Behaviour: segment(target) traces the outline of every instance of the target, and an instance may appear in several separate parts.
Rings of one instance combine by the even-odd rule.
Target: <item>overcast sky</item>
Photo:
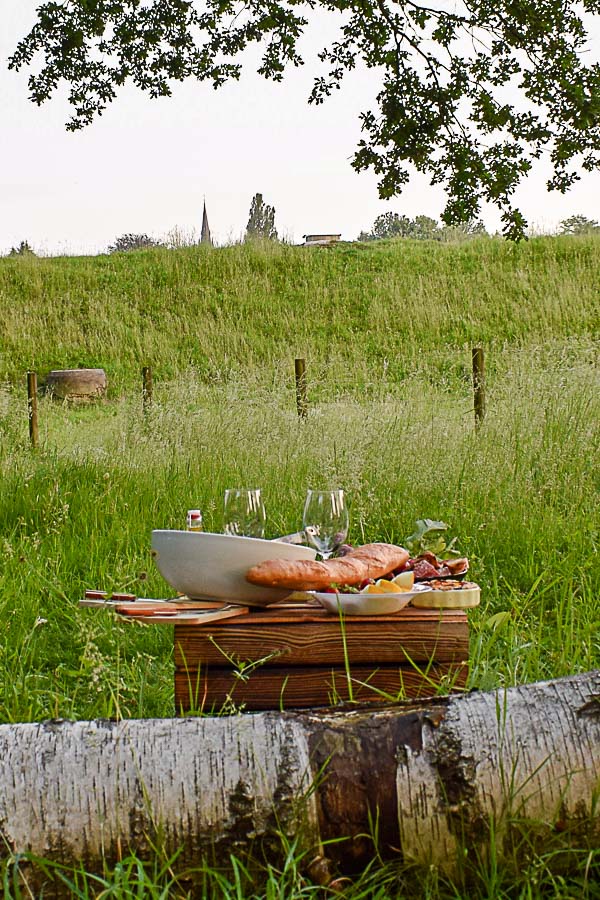
[[[101,253],[119,234],[144,232],[159,238],[175,230],[188,237],[199,233],[205,197],[213,235],[220,244],[242,237],[252,197],[258,190],[275,209],[279,234],[297,242],[308,232],[340,232],[347,241],[371,227],[376,216],[387,211],[438,218],[444,206],[444,193],[430,187],[422,176],[416,176],[401,197],[385,202],[378,199],[375,177],[370,173],[355,174],[349,161],[360,134],[358,113],[371,107],[378,86],[372,73],[356,72],[336,95],[319,108],[306,103],[311,85],[310,66],[291,71],[281,84],[273,84],[249,72],[241,80],[214,91],[210,85],[190,82],[175,87],[173,97],[154,100],[128,86],[100,118],[82,132],[68,133],[63,126],[70,115],[64,92],[39,108],[28,100],[27,73],[8,72],[5,61],[32,23],[39,0],[3,0],[0,12],[1,195],[0,255],[26,239],[38,253]],[[532,226],[544,232],[555,229],[561,219],[576,213],[600,219],[600,173],[588,175],[566,195],[545,192],[546,170],[542,165],[518,193],[518,203]],[[499,228],[499,215],[487,207],[482,218],[490,231]],[[325,25],[310,39],[318,50]]]

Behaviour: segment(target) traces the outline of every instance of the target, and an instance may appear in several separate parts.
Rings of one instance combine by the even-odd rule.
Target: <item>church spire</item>
[[[212,241],[208,219],[206,208],[206,204],[204,200],[203,208],[203,212],[201,233],[201,237],[200,244],[206,244],[212,247]]]

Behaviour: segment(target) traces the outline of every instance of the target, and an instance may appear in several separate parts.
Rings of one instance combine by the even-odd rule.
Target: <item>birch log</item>
[[[183,848],[178,864],[195,864],[204,852],[217,860],[244,853],[258,842],[267,847],[275,829],[301,837],[307,850],[330,838],[348,838],[327,848],[347,870],[363,865],[374,851],[368,835],[374,821],[378,822],[379,852],[452,869],[460,853],[485,851],[493,834],[500,856],[510,845],[510,831],[525,820],[542,841],[550,835],[575,835],[591,846],[600,846],[600,812],[596,806],[600,785],[600,670],[575,677],[488,693],[473,693],[387,707],[255,714],[218,718],[43,723],[0,726],[0,828],[6,848],[97,868],[101,858],[112,862],[129,850],[148,855],[158,839],[168,852]]]

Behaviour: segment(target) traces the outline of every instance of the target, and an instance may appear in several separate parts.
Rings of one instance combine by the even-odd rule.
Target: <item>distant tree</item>
[[[483,222],[477,218],[465,224],[445,226],[440,230],[440,240],[447,242],[468,240],[470,238],[478,236],[488,236],[488,233]]]
[[[261,239],[270,240],[277,240],[278,236],[275,226],[275,208],[263,202],[263,197],[261,193],[256,193],[253,198],[251,204],[245,238],[247,240]]]
[[[488,233],[484,224],[482,220],[478,219],[472,219],[464,226],[460,226],[466,229],[466,233],[470,235],[487,235]]]
[[[145,234],[135,234],[129,233],[121,236],[116,239],[114,244],[108,247],[108,253],[126,252],[143,249],[147,249],[162,246],[162,244]]]
[[[418,215],[412,222],[408,236],[420,240],[434,240],[439,239],[439,234],[440,230],[437,222],[433,219],[424,215]]]
[[[378,216],[370,233],[361,232],[358,238],[359,241],[369,241],[397,237],[410,238],[418,240],[431,240],[444,241],[463,240],[476,235],[487,234],[483,221],[474,219],[462,225],[440,227],[436,220],[425,215],[419,215],[412,219],[406,216],[389,212]]]
[[[600,226],[597,221],[589,219],[582,215],[574,215],[560,222],[561,230],[561,234],[575,235],[588,234],[600,231]]]
[[[435,220],[423,215],[418,216],[413,220],[404,215],[400,215],[396,213],[387,212],[377,217],[370,233],[361,232],[358,240],[376,240],[399,237],[421,239],[437,239],[439,228]]]
[[[36,255],[30,246],[27,240],[22,240],[17,248],[12,247],[8,255],[12,257],[17,256],[34,256]]]
[[[361,232],[360,240],[376,240],[397,237],[408,237],[411,225],[411,221],[408,217],[395,213],[387,212],[377,217],[374,222],[373,227],[370,233]]]

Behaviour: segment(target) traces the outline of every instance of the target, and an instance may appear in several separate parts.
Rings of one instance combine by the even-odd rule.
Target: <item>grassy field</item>
[[[171,629],[118,623],[111,616],[76,607],[85,587],[126,590],[148,596],[167,596],[170,590],[155,570],[148,550],[152,527],[182,527],[187,507],[202,507],[208,530],[221,530],[223,490],[231,486],[260,485],[266,498],[269,536],[298,529],[306,488],[342,486],[350,495],[352,543],[380,539],[402,543],[422,516],[447,521],[482,588],[482,605],[470,615],[472,635],[470,687],[489,689],[600,667],[600,569],[598,562],[600,463],[600,402],[598,357],[600,239],[542,238],[515,247],[490,239],[457,246],[406,242],[342,246],[331,251],[260,247],[158,251],[89,259],[0,259],[0,480],[0,616],[6,637],[0,648],[0,721],[19,722],[54,717],[173,716]],[[86,409],[40,400],[40,450],[28,446],[24,373],[81,365],[105,367],[111,384],[108,401]],[[531,881],[483,881],[470,897],[596,896],[581,873],[599,860],[583,859],[574,880],[555,885],[542,864],[537,887]],[[470,379],[470,346],[484,345],[488,372],[487,419],[475,430]],[[295,415],[293,357],[307,358],[310,412],[305,422]],[[383,869],[353,889],[356,897],[395,896]],[[285,894],[213,887],[207,896],[309,896],[310,886],[298,883]],[[150,414],[142,416],[140,368],[153,365],[156,393]],[[422,883],[422,896],[462,896],[430,875]],[[396,896],[404,896],[395,873]]]
[[[285,246],[236,246],[213,251],[198,247],[173,251],[159,250],[91,258],[38,259],[30,258],[0,259],[0,303],[3,325],[0,352],[0,380],[17,381],[28,368],[43,373],[53,368],[102,365],[106,369],[114,396],[138,383],[140,366],[150,363],[165,381],[193,366],[203,381],[221,382],[247,374],[287,367],[294,356],[304,356],[354,387],[386,378],[397,383],[421,367],[424,353],[440,378],[446,374],[446,353],[476,342],[488,347],[541,345],[554,340],[587,338],[598,333],[599,238],[592,237],[540,238],[516,245],[489,238],[456,245],[408,241],[342,245],[333,251]]]

